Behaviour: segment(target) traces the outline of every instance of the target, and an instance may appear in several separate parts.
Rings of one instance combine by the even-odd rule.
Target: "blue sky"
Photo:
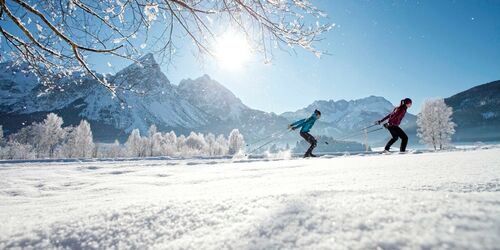
[[[436,97],[446,97],[476,85],[500,79],[500,1],[337,1],[323,0],[317,1],[317,6],[328,13],[330,21],[336,24],[335,28],[329,32],[318,46],[332,54],[319,59],[307,52],[297,49],[297,54],[288,54],[277,51],[272,65],[263,65],[258,57],[246,64],[246,68],[235,71],[225,70],[214,66],[210,60],[201,68],[188,47],[174,60],[174,66],[165,69],[166,74],[175,85],[183,78],[195,78],[206,73],[223,84],[236,94],[246,104],[253,108],[279,113],[304,107],[315,100],[324,99],[354,99],[374,95],[384,96],[395,104],[403,97],[411,97],[415,103],[412,113],[417,113],[424,99]]]
[[[262,55],[254,55],[240,70],[228,70],[218,66],[214,59],[207,59],[202,66],[193,54],[194,50],[189,40],[178,40],[179,50],[170,67],[162,66],[165,73],[173,84],[178,84],[182,79],[198,77],[206,73],[227,87],[246,104],[252,108],[278,113],[300,109],[317,100],[357,99],[372,95],[383,96],[395,104],[405,96],[414,99],[414,107],[410,112],[417,113],[423,101],[428,98],[449,96],[477,85],[500,79],[500,0],[464,0],[386,1],[318,0],[313,2],[328,14],[328,21],[337,25],[316,46],[332,54],[318,59],[313,54],[297,48],[293,54],[275,50],[272,65],[264,65]],[[104,73],[115,72],[131,62],[125,60],[90,56],[89,60],[97,71]],[[106,64],[109,60],[115,66],[112,71]]]

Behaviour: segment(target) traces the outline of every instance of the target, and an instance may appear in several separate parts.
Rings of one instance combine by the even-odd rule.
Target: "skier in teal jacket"
[[[304,158],[311,157],[315,157],[317,156],[312,153],[313,149],[317,146],[317,140],[310,134],[309,133],[315,122],[321,117],[321,113],[319,110],[315,110],[314,112],[309,118],[300,120],[293,123],[288,126],[289,129],[296,130],[297,128],[301,128],[300,133],[300,134],[306,141],[310,143],[310,147],[309,148],[304,155]]]

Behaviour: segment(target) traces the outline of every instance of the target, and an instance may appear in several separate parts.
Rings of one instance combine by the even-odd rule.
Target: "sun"
[[[214,50],[214,54],[220,67],[227,69],[238,69],[242,68],[245,63],[249,60],[251,56],[251,52],[250,47],[247,41],[244,36],[235,32],[228,31],[218,38],[216,42]]]

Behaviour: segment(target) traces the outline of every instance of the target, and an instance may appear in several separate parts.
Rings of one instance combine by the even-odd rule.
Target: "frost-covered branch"
[[[147,52],[152,52],[162,61],[171,61],[179,45],[189,39],[197,49],[197,55],[210,57],[214,56],[214,43],[228,30],[232,30],[245,36],[253,51],[262,54],[266,62],[272,59],[272,50],[277,49],[300,47],[319,56],[326,52],[315,49],[315,43],[321,40],[321,35],[334,26],[324,22],[326,15],[306,0],[277,1],[273,0],[84,0],[0,0],[0,34],[5,38],[2,42],[2,60],[13,60],[28,63],[31,70],[41,77],[48,75],[62,77],[81,72],[94,78],[111,91],[115,91],[116,87],[94,71],[93,65],[88,62],[88,57],[94,54],[122,57],[134,61]]]

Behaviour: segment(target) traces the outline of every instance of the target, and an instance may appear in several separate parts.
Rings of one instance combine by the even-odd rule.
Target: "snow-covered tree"
[[[279,146],[273,143],[269,148],[268,151],[270,153],[276,153],[280,151],[281,150],[277,147]]]
[[[231,155],[233,155],[244,149],[244,146],[245,144],[243,135],[240,133],[238,129],[233,129],[230,134],[228,140],[228,153]]]
[[[205,140],[207,143],[208,147],[207,151],[208,155],[215,156],[222,155],[226,155],[228,151],[228,143],[224,135],[220,135],[216,138],[215,135],[211,133],[209,133],[209,134],[205,136]]]
[[[2,146],[4,142],[4,136],[3,127],[4,126],[0,125],[0,146]]]
[[[64,144],[64,148],[65,156],[71,158],[75,158],[83,157],[85,158],[92,157],[94,153],[95,145],[93,141],[93,136],[90,125],[86,120],[82,120],[78,126],[69,130],[66,143]]]
[[[163,141],[163,137],[162,133],[158,132],[155,133],[151,135],[153,136],[149,139],[150,141],[150,148],[151,156],[160,156],[164,155],[164,153],[162,145]]]
[[[122,156],[123,152],[122,148],[118,140],[115,140],[113,144],[112,144],[107,152],[107,157],[114,158],[116,158]]]
[[[199,133],[191,132],[189,136],[186,139],[186,143],[185,141],[186,146],[190,149],[191,153],[198,154],[203,154],[207,147],[207,144],[203,135],[204,134]]]
[[[214,134],[210,133],[209,132],[206,136],[205,134],[205,138],[204,138],[207,145],[207,152],[205,152],[209,155],[216,155],[214,151],[215,146],[216,142],[216,138]]]
[[[217,137],[215,146],[214,151],[215,155],[227,155],[229,150],[229,144],[227,139],[222,134]]]
[[[168,61],[172,56],[178,43],[186,43],[186,39],[191,41],[197,49],[199,55],[215,55],[213,44],[221,40],[220,27],[225,27],[234,34],[239,34],[251,43],[251,47],[265,57],[263,61],[270,61],[270,50],[278,47],[285,48],[300,47],[319,56],[323,53],[315,48],[314,44],[321,39],[321,35],[334,26],[322,23],[326,14],[319,10],[309,1],[280,1],[258,0],[247,1],[225,0],[199,0],[195,1],[175,0],[137,0],[133,1],[101,0],[42,1],[38,0],[9,1],[1,0],[0,4],[2,24],[0,31],[1,40],[8,45],[0,51],[0,57],[26,62],[39,77],[69,75],[77,71],[82,71],[92,76],[111,91],[115,92],[114,85],[98,77],[87,62],[88,55],[97,54],[106,57],[116,56],[133,60],[151,46],[151,50]],[[149,29],[160,30],[152,33]]]
[[[128,139],[125,144],[126,149],[129,156],[136,157],[142,157],[146,156],[146,140],[140,136],[140,133],[138,129],[134,129],[131,133]]]
[[[177,142],[177,137],[174,131],[170,131],[172,132],[166,133],[162,136],[161,148],[162,153],[167,156],[171,156],[175,155],[178,151]]]
[[[147,156],[158,156],[162,154],[161,149],[162,134],[158,132],[157,133],[157,128],[154,124],[152,125],[151,125],[148,131],[148,135],[146,145],[147,149]]]
[[[73,127],[62,128],[63,120],[62,118],[53,113],[47,115],[45,120],[40,123],[34,123],[22,128],[17,133],[9,135],[9,141],[12,148],[23,148],[24,146],[19,145],[29,145],[31,152],[35,153],[35,158],[43,158],[48,157],[52,158],[58,156],[66,156],[66,152],[64,148],[64,145],[67,140],[68,132],[73,130]]]
[[[38,157],[46,157],[44,156],[53,157],[55,150],[64,141],[66,134],[66,129],[62,128],[63,120],[62,118],[51,112],[42,123],[32,125],[31,128],[35,137],[34,136],[34,141],[33,145],[37,153]]]
[[[182,155],[186,155],[190,153],[190,151],[188,147],[186,145],[186,139],[185,135],[181,135],[177,137],[177,150],[178,154]]]
[[[33,150],[32,146],[28,144],[23,144],[16,141],[9,141],[3,150],[2,155],[3,153],[2,158],[7,159],[34,159],[36,158],[36,154]]]
[[[418,124],[417,135],[421,138],[421,142],[430,145],[436,150],[445,148],[449,143],[453,134],[455,133],[455,124],[452,120],[453,111],[451,107],[448,107],[442,98],[434,100],[428,100],[424,103],[421,111],[417,117],[417,126]]]

